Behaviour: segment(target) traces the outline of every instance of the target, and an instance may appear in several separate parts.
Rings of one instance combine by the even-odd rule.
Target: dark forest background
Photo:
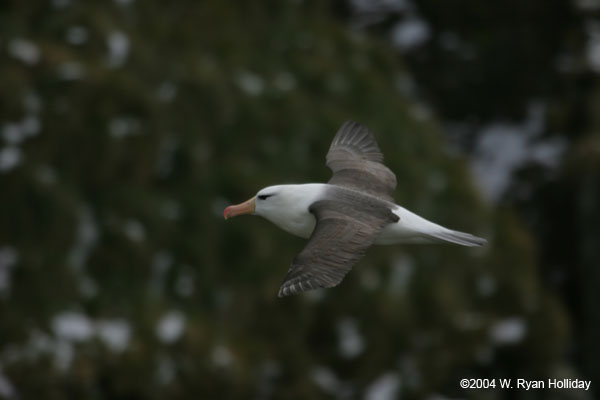
[[[13,399],[448,399],[593,399],[600,395],[600,87],[600,0],[542,0],[483,2],[474,0],[194,1],[121,0],[98,2],[70,0],[6,1],[0,4],[0,398]],[[373,247],[338,288],[282,299],[275,297],[283,275],[305,241],[285,234],[261,218],[222,219],[223,207],[250,198],[258,189],[272,184],[326,181],[330,176],[323,159],[336,130],[346,118],[360,121],[374,132],[398,181],[396,202],[438,223],[489,238],[489,245],[477,250],[442,245]],[[562,390],[529,391],[460,389],[460,378],[592,379],[592,391]]]

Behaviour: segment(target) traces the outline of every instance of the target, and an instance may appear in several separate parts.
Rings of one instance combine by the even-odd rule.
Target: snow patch
[[[0,149],[0,172],[7,172],[13,169],[18,166],[21,162],[22,158],[22,153],[19,147],[12,146],[8,146]]]
[[[339,390],[342,386],[342,382],[338,378],[331,369],[321,366],[316,366],[311,372],[311,378],[313,382],[323,390],[328,393],[333,394],[339,394]]]
[[[126,319],[102,319],[95,321],[91,319],[86,315],[78,312],[67,311],[55,315],[52,321],[52,325],[53,331],[59,342],[81,342],[88,341],[96,337],[100,339],[112,352],[122,352],[128,347],[131,335],[131,325]]]
[[[18,398],[17,393],[13,385],[6,375],[5,376],[2,370],[2,366],[0,363],[0,397],[8,399],[14,398]]]
[[[108,52],[107,61],[107,65],[112,68],[116,68],[122,66],[125,62],[128,56],[130,49],[130,43],[129,39],[123,32],[119,31],[113,31],[108,35],[107,40]]]
[[[4,141],[9,144],[15,145],[20,144],[24,140],[25,136],[24,132],[21,129],[20,125],[13,123],[8,123],[3,126],[2,132],[2,136]]]
[[[539,137],[543,129],[545,110],[541,104],[531,104],[526,120],[521,124],[499,122],[491,124],[484,128],[478,138],[471,167],[476,181],[484,196],[491,202],[497,202],[505,192],[510,185],[513,172],[528,162],[535,162],[550,168],[557,166],[566,148],[566,144],[562,139],[552,138],[547,139]]]
[[[262,78],[256,74],[249,71],[242,71],[237,74],[236,81],[239,87],[247,94],[251,96],[257,96],[261,94],[264,90],[264,82]]]
[[[123,351],[128,347],[131,335],[131,327],[128,321],[124,319],[118,319],[110,320],[104,319],[106,320],[99,320],[96,324],[96,331],[97,335],[111,351],[118,353]]]
[[[401,51],[406,51],[422,44],[429,39],[431,35],[431,31],[428,24],[423,20],[413,15],[404,19],[403,19],[394,26],[391,32],[391,36],[392,44]]]
[[[526,323],[522,317],[513,317],[501,320],[492,325],[489,332],[490,338],[492,342],[499,345],[514,344],[521,342],[525,336],[527,331]]]
[[[155,331],[158,338],[162,343],[170,344],[175,342],[180,339],[184,331],[186,322],[185,318],[182,312],[174,310],[165,314],[157,323]]]
[[[359,331],[357,321],[352,318],[344,318],[337,324],[338,340],[338,350],[341,356],[347,359],[354,358],[361,354],[364,351],[365,345],[364,341]]]
[[[399,398],[399,393],[402,381],[398,373],[389,371],[378,378],[366,388],[364,399],[367,400],[393,400]]]
[[[36,44],[33,42],[23,38],[14,38],[8,41],[8,53],[14,58],[28,65],[33,65],[38,63],[40,59],[40,52]]]
[[[33,114],[25,116],[19,123],[7,123],[3,125],[2,132],[2,137],[6,144],[15,145],[20,144],[28,138],[37,135],[41,128],[41,124],[39,118]]]
[[[58,314],[53,318],[52,325],[53,330],[56,336],[62,339],[69,341],[80,342],[88,340],[92,338],[94,334],[94,329],[92,321],[85,315],[77,312],[65,312]]]

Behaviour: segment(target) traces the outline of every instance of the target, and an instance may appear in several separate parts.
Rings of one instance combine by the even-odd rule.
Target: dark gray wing
[[[396,187],[396,178],[393,172],[383,164],[383,156],[371,132],[365,127],[355,121],[346,121],[340,128],[333,140],[326,158],[327,165],[333,172],[333,176],[327,183],[350,188],[393,202],[393,192]]]
[[[305,248],[295,257],[281,286],[278,296],[282,297],[312,289],[332,287],[340,283],[344,277],[372,244],[381,230],[386,224],[397,221],[398,217],[392,213],[385,202],[365,196],[360,196],[349,201],[345,201],[343,195],[335,200],[321,200],[314,203],[310,208],[317,220],[315,228]]]

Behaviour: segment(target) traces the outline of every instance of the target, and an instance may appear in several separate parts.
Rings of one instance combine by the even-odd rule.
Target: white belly
[[[316,224],[316,219],[314,215],[308,212],[301,215],[281,220],[273,221],[276,225],[285,231],[299,237],[307,239],[310,237],[313,231]]]
[[[431,237],[429,239],[427,233],[442,227],[429,221],[399,206],[395,206],[398,207],[392,211],[400,217],[399,221],[395,223],[391,223],[384,227],[375,241],[375,244],[382,245],[402,243],[432,243]],[[307,239],[309,238],[313,231],[316,223],[316,219],[313,214],[306,212],[301,214],[289,215],[285,218],[273,222],[283,230],[294,235]]]

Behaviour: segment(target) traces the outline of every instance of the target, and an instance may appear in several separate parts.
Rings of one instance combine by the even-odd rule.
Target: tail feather
[[[438,241],[448,242],[465,246],[473,247],[476,246],[481,246],[487,243],[486,239],[478,237],[468,233],[446,229],[434,232],[428,232],[427,234],[430,238],[440,240]]]

